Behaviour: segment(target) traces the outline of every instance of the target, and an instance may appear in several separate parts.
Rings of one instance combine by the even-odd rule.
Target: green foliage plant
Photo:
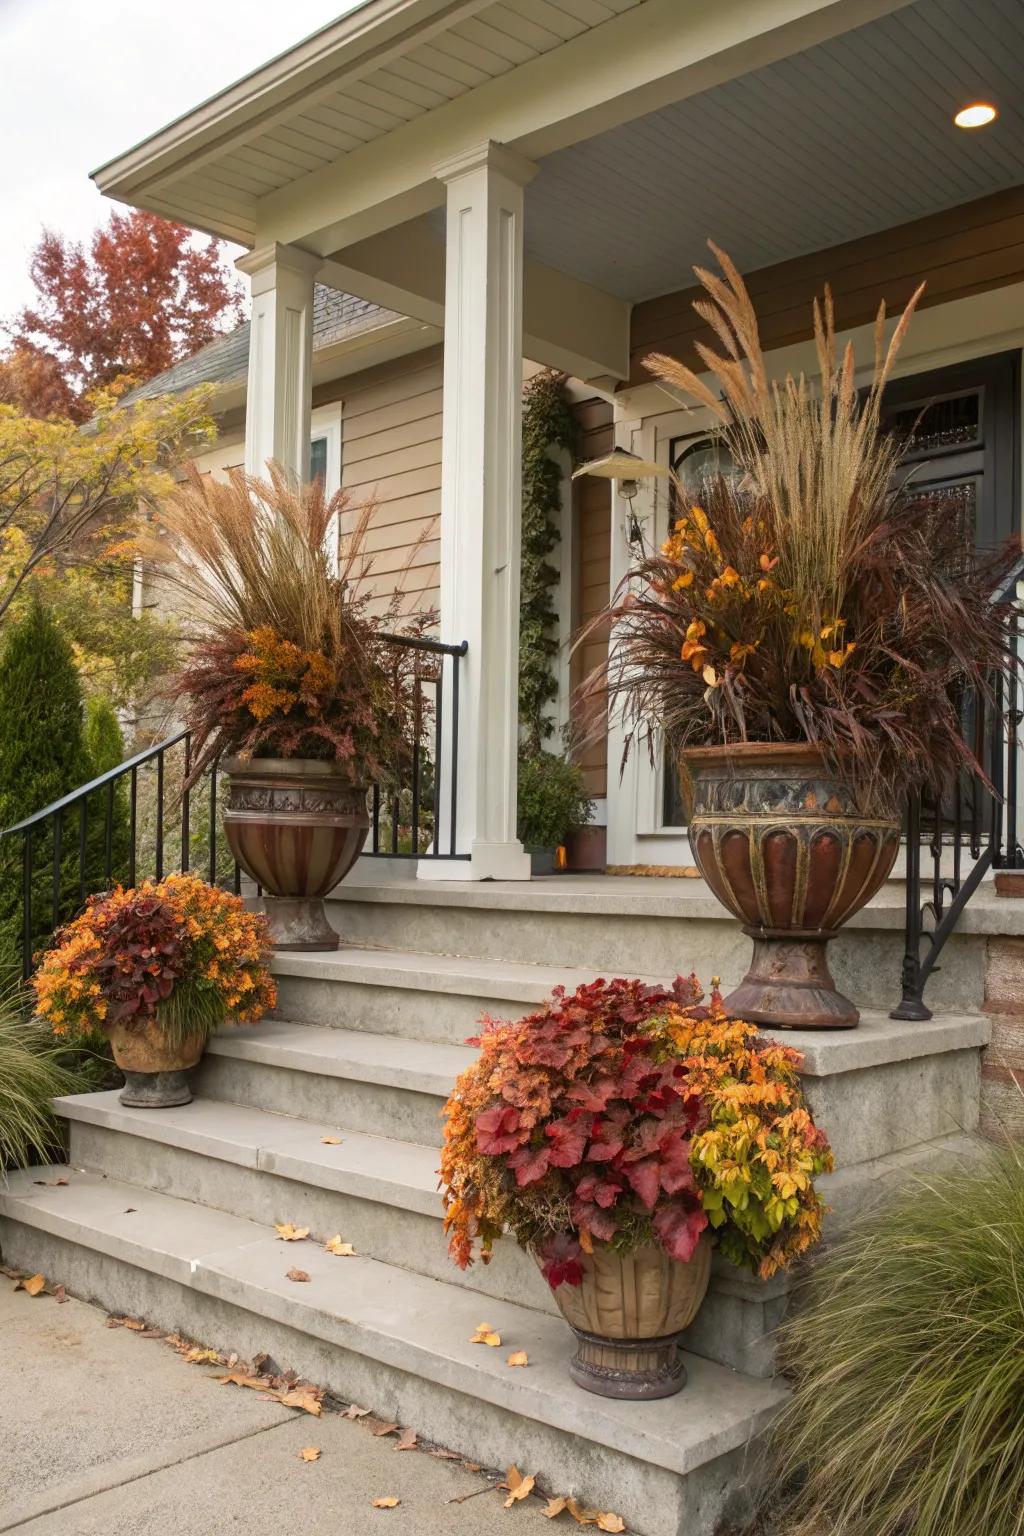
[[[548,558],[560,540],[559,522],[563,490],[563,471],[556,455],[559,450],[572,453],[575,442],[575,425],[566,393],[564,375],[546,369],[529,380],[523,389],[522,452],[522,509],[519,668],[519,718],[522,741],[530,751],[537,752],[555,729],[546,707],[558,694],[552,663],[559,650],[556,613],[551,593],[559,574]]]
[[[521,755],[518,770],[518,835],[526,848],[555,848],[564,844],[569,835],[589,820],[594,805],[586,790],[581,769],[561,756],[543,749]]]
[[[775,1430],[775,1482],[795,1488],[780,1510],[780,1530],[792,1536],[1020,1536],[1024,1529],[1024,1159],[1019,1148],[992,1149],[985,1163],[918,1180],[896,1201],[884,1203],[830,1250],[812,1273],[799,1309],[785,1336],[785,1361],[794,1378],[794,1393]]]
[[[48,1029],[31,1019],[24,1005],[24,995],[15,983],[0,990],[0,1172],[48,1158],[60,1144],[59,1127],[50,1107],[53,1097],[78,1090],[78,1078],[60,1062],[61,1052]]]

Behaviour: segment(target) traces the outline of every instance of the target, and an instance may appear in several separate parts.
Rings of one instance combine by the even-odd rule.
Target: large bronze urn
[[[716,897],[742,922],[754,945],[752,964],[742,983],[724,1002],[729,1013],[757,1024],[806,1029],[854,1027],[860,1018],[855,1005],[837,990],[827,963],[827,944],[839,928],[880,889],[891,871],[900,844],[900,819],[863,804],[851,780],[826,768],[822,753],[810,744],[748,743],[688,750],[682,756],[692,795],[690,843],[699,870]]]
[[[228,758],[222,763],[230,785],[224,817],[225,831],[232,853],[242,868],[262,887],[270,934],[276,949],[292,951],[326,951],[338,948],[339,936],[327,921],[323,899],[349,871],[362,850],[369,827],[366,788],[353,786],[333,763],[306,759]]]

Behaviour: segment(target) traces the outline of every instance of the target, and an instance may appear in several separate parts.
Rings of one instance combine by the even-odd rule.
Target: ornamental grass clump
[[[81,914],[61,931],[33,977],[37,1012],[58,1038],[86,1036],[98,1029],[107,1035],[116,1026],[140,1030],[155,1020],[170,1045],[198,1037],[204,1041],[223,1023],[255,1023],[276,1002],[276,989],[268,968],[271,948],[263,915],[249,912],[240,898],[189,874],[176,874],[158,882],[92,897]]]
[[[694,977],[668,991],[649,987],[639,980],[597,980],[569,994],[559,987],[539,1010],[515,1022],[484,1021],[479,1058],[459,1079],[447,1106],[441,1175],[451,1256],[464,1269],[478,1251],[486,1263],[494,1243],[506,1230],[537,1255],[551,1286],[581,1284],[585,1257],[600,1244],[625,1253],[656,1242],[675,1260],[689,1261],[706,1229],[729,1259],[767,1278],[819,1240],[823,1210],[813,1179],[833,1166],[829,1143],[806,1109],[798,1075],[800,1053],[760,1039],[756,1028],[725,1016],[717,989],[706,1006]]]
[[[17,984],[5,987],[0,994],[0,1172],[47,1159],[61,1145],[60,1127],[50,1107],[54,1097],[82,1090],[81,1078],[62,1063],[60,1043],[55,1042],[50,1031],[27,1015],[24,991]]]
[[[835,1246],[813,1270],[799,1310],[784,1337],[784,1360],[793,1377],[794,1393],[776,1428],[774,1484],[796,1487],[778,1510],[780,1528],[789,1536],[1019,1536],[1024,1530],[1024,1166],[1019,1147],[991,1151],[984,1164],[914,1181],[898,1200],[887,1203]]]
[[[866,390],[857,389],[853,345],[838,353],[831,295],[812,309],[821,383],[801,377],[770,380],[749,293],[729,257],[712,245],[724,275],[695,269],[708,297],[693,305],[721,345],[695,347],[709,378],[660,353],[646,358],[646,366],[665,387],[706,412],[733,473],[710,475],[695,492],[670,473],[669,534],[660,549],[644,551],[588,634],[613,625],[609,659],[583,685],[584,704],[621,707],[627,724],[627,749],[638,738],[653,748],[663,733],[675,755],[688,747],[755,742],[808,742],[823,748],[832,768],[852,774],[884,798],[910,782],[941,782],[960,769],[980,771],[962,731],[959,701],[970,687],[990,699],[995,676],[1013,669],[1013,607],[991,597],[1019,549],[977,558],[956,521],[899,466],[903,444],[885,428],[882,397],[922,289],[913,294],[887,345],[885,304],[877,312],[872,373]],[[593,470],[627,478],[667,474],[661,466],[613,454]]]
[[[384,600],[371,586],[372,563],[365,547],[374,508],[351,509],[344,491],[328,497],[320,479],[298,488],[273,464],[267,481],[233,470],[223,482],[192,471],[160,511],[165,536],[148,551],[162,563],[162,578],[185,598],[188,620],[187,660],[169,689],[193,734],[190,785],[221,755],[328,760],[356,786],[395,775],[408,756],[424,705],[415,675],[417,653],[391,643],[391,633],[418,634],[434,615],[403,616],[400,590]],[[334,542],[339,550],[337,569],[328,550]]]

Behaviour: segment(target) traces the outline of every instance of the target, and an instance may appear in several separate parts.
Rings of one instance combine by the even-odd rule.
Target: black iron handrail
[[[944,947],[972,896],[992,870],[1024,867],[1024,850],[1018,838],[1019,777],[1022,770],[1019,729],[1024,717],[1019,698],[1020,645],[1024,632],[1019,615],[1012,624],[1018,661],[1005,675],[996,676],[988,690],[974,689],[961,702],[961,717],[972,753],[984,767],[988,780],[960,775],[943,796],[929,798],[921,789],[909,793],[905,812],[906,866],[905,944],[901,973],[902,997],[890,1016],[895,1019],[922,1021],[933,1017],[922,995]],[[992,603],[1013,601],[1024,576],[1023,555],[991,596]],[[930,877],[922,878],[922,843],[933,863]]]
[[[139,872],[139,775],[152,764],[155,774],[152,875],[158,881],[164,877],[168,836],[166,766],[167,753],[182,748],[182,783],[172,807],[180,816],[180,839],[173,867],[187,872],[193,865],[192,811],[201,786],[185,787],[190,768],[191,733],[180,729],[0,832],[0,841],[18,835],[22,837],[22,971],[30,975],[42,892],[37,890],[41,868],[35,855],[45,836],[51,844],[47,851],[49,899],[44,906],[52,932],[97,889],[108,889],[115,878],[134,886]],[[383,858],[465,859],[457,847],[457,819],[460,663],[468,643],[451,644],[424,638],[388,634],[383,638],[395,645],[439,659],[430,671],[415,670],[415,733],[409,756],[407,784],[397,775],[383,790],[377,783],[371,789],[371,824],[365,856]],[[208,877],[211,883],[228,882],[240,893],[243,873],[235,860],[224,861],[218,804],[219,767],[216,760],[201,781],[208,798]],[[115,845],[117,794],[127,781],[127,825],[124,850]],[[72,856],[72,877],[68,879],[65,819],[78,808],[77,861]],[[90,825],[97,798],[102,803],[102,822]],[[432,745],[428,747],[423,726],[432,718]],[[445,669],[450,672],[450,708],[446,707]],[[90,849],[90,833],[97,834],[101,850]],[[433,699],[423,700],[422,688],[433,687]],[[77,893],[77,902],[67,900],[68,886]],[[442,817],[442,780],[445,775],[444,813]]]

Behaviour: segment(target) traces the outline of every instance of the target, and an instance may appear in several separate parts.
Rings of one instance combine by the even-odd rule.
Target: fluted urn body
[[[852,780],[827,768],[821,750],[808,744],[748,743],[686,750],[682,759],[692,795],[690,841],[694,859],[709,887],[754,941],[753,962],[742,984],[724,1002],[729,1013],[755,1023],[790,1028],[854,1027],[860,1018],[856,1007],[837,990],[828,966],[826,946],[837,930],[881,888],[891,871],[900,844],[900,820],[895,814],[865,804]]]

